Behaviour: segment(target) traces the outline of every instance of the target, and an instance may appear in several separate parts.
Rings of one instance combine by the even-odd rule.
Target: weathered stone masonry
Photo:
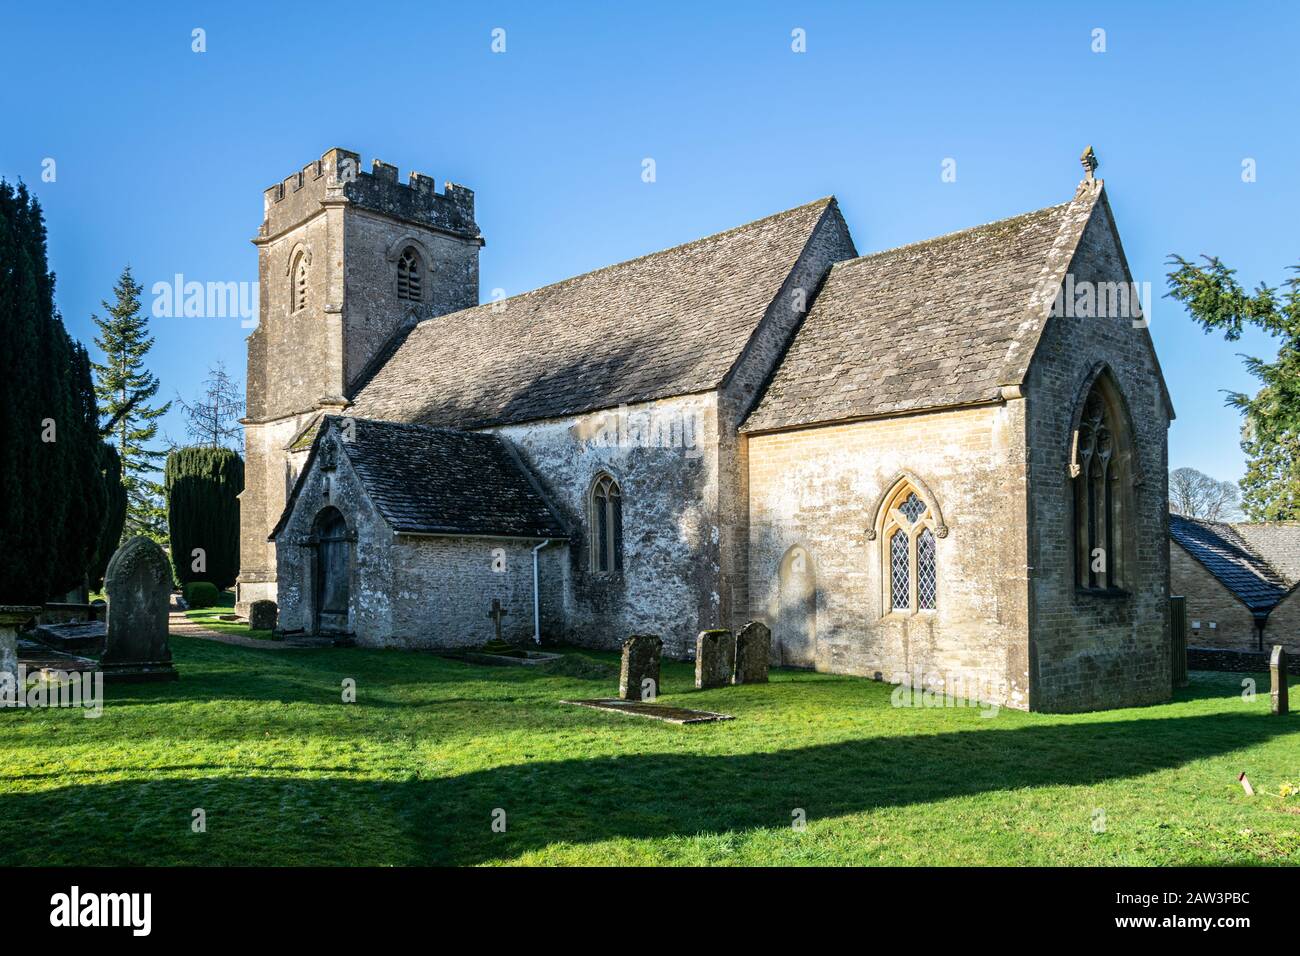
[[[493,637],[492,600],[504,607],[503,634],[516,642],[532,638],[533,562],[536,551],[544,637],[614,649],[631,633],[660,635],[669,656],[689,657],[697,632],[759,620],[771,625],[773,662],[892,680],[911,678],[1013,707],[1064,711],[1144,703],[1167,698],[1169,558],[1165,545],[1166,432],[1172,412],[1148,333],[1131,315],[1078,318],[1048,314],[1062,284],[1131,281],[1101,182],[1087,178],[1069,203],[884,253],[859,257],[837,205],[831,198],[499,302],[477,305],[478,234],[471,191],[451,185],[440,195],[425,176],[401,186],[391,165],[356,176],[357,154],[337,149],[270,190],[259,245],[263,321],[249,341],[248,486],[244,496],[240,604],[279,592],[282,628],[348,627],[362,644],[417,647],[474,645]],[[1123,500],[1123,589],[1089,593],[1076,586],[1072,456],[1081,405],[1095,380],[1118,398],[1134,479]],[[621,569],[597,569],[593,488],[599,476],[617,490]],[[321,571],[347,552],[344,623],[313,605],[342,580]],[[409,248],[419,253],[423,294],[416,303],[398,295],[397,261]],[[889,549],[907,495],[909,559],[902,579]],[[361,445],[327,451],[351,421],[361,429]]]

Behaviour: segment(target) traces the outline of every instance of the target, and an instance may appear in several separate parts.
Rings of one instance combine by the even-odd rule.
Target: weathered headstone
[[[698,689],[702,689],[725,686],[731,683],[735,662],[736,645],[732,633],[725,629],[710,629],[698,632],[696,643],[695,662],[696,666],[695,685]]]
[[[620,675],[619,698],[623,700],[653,700],[659,694],[661,657],[663,643],[661,638],[653,635],[632,635],[623,643]]]
[[[17,692],[17,669],[18,665],[17,632],[20,627],[40,613],[41,607],[29,606],[0,605],[0,695]]]
[[[769,669],[771,650],[771,631],[763,622],[751,621],[743,626],[737,634],[735,670],[733,681],[736,685],[767,682],[769,678]]]
[[[1287,654],[1283,645],[1273,645],[1270,661],[1271,693],[1271,713],[1282,715],[1289,713],[1288,675],[1288,665]]]
[[[106,680],[168,680],[177,678],[168,642],[168,609],[172,579],[169,563],[163,550],[147,537],[137,536],[124,543],[112,557],[105,574],[105,589],[108,599],[108,625],[104,651],[100,661]]]
[[[252,602],[249,607],[249,625],[252,630],[274,630],[277,623],[278,608],[275,601],[262,599]]]

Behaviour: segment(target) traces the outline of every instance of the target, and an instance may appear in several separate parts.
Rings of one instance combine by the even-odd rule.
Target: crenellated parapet
[[[322,204],[347,203],[392,217],[420,224],[464,238],[480,239],[479,230],[474,219],[474,193],[470,188],[447,182],[440,194],[432,177],[412,171],[406,183],[399,182],[397,167],[375,159],[369,172],[363,171],[359,153],[335,148],[264,191],[264,219],[259,231],[259,238],[270,238],[296,225],[317,212]]]

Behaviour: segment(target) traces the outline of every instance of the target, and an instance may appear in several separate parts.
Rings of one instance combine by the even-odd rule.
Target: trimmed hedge
[[[221,592],[216,586],[209,582],[203,581],[196,581],[185,585],[183,591],[185,601],[189,608],[194,609],[212,607],[218,604]]]
[[[244,487],[244,463],[238,454],[230,449],[210,447],[186,447],[173,450],[167,457],[164,483],[167,499],[170,548],[176,579],[183,585],[196,581],[208,581],[222,591],[234,585],[239,571],[239,503],[237,497]],[[201,550],[201,561],[196,556],[196,549]]]

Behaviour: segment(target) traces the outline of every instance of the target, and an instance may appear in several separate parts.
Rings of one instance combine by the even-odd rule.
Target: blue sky
[[[145,288],[179,273],[198,281],[255,281],[262,190],[336,145],[413,170],[473,187],[483,235],[481,291],[517,292],[726,228],[831,193],[838,197],[861,252],[882,249],[1066,200],[1080,177],[1079,152],[1094,144],[1135,278],[1157,286],[1151,327],[1179,417],[1171,431],[1170,461],[1236,480],[1243,470],[1236,412],[1223,407],[1223,389],[1254,390],[1237,353],[1273,356],[1277,343],[1254,333],[1233,344],[1200,332],[1162,290],[1168,253],[1220,255],[1250,284],[1280,281],[1300,258],[1300,143],[1294,113],[1300,98],[1300,17],[1294,4],[1094,3],[895,4],[801,3],[689,4],[252,4],[12,5],[5,11],[6,52],[0,63],[0,177],[28,182],[46,209],[59,306],[73,335],[90,342],[91,317],[128,261]],[[166,395],[192,396],[214,358],[242,377],[246,330],[237,319],[155,319],[153,363]],[[164,422],[169,436],[183,440],[184,427],[175,411]],[[505,29],[506,53],[491,52],[492,29]],[[941,182],[941,163],[956,159],[957,182]],[[206,53],[191,51],[193,29],[206,30]],[[656,182],[642,182],[642,159],[656,160]],[[805,30],[807,53],[791,51],[794,29]],[[1242,182],[1242,160],[1255,160],[1257,181]],[[56,181],[41,181],[45,159],[55,159]],[[1105,30],[1105,53],[1092,52],[1097,28]]]

